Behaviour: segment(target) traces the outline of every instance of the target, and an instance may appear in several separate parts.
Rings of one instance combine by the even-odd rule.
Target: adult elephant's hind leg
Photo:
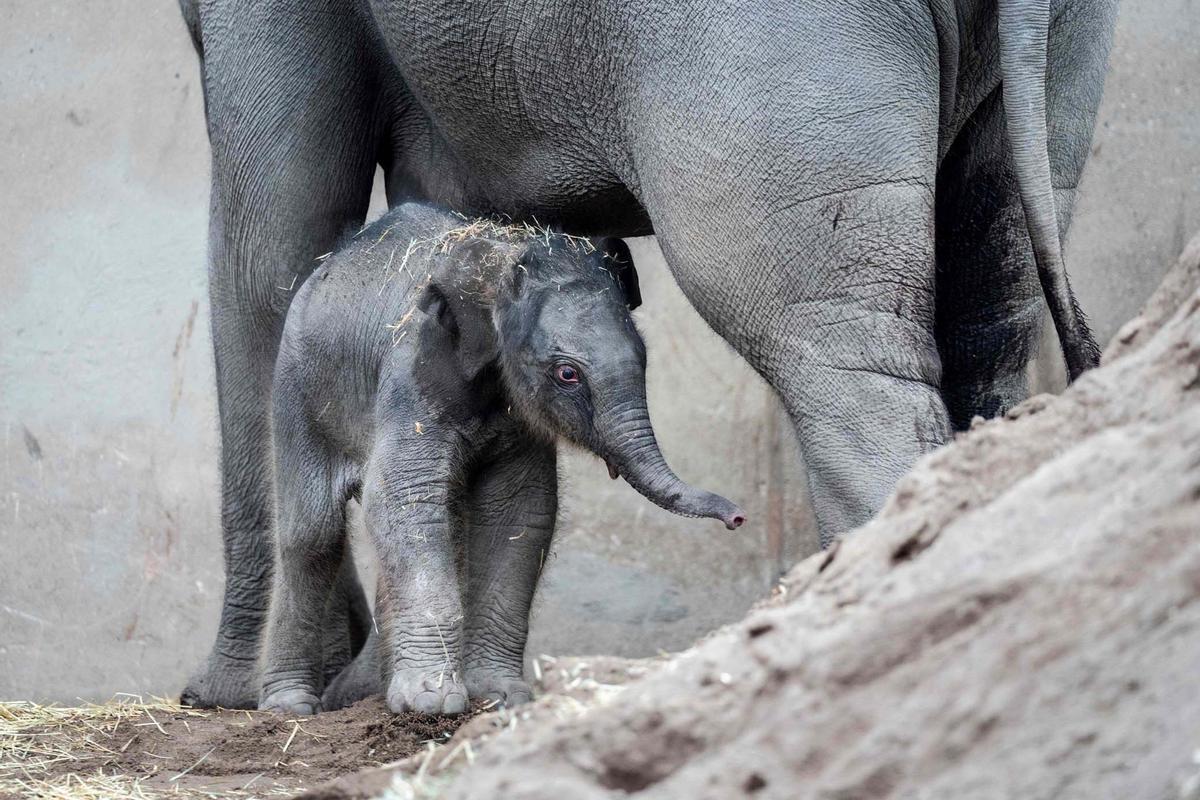
[[[273,499],[268,422],[272,375],[285,313],[295,290],[311,270],[315,257],[332,249],[339,234],[365,217],[375,162],[375,140],[369,72],[356,63],[366,48],[346,25],[328,31],[298,12],[262,3],[232,9],[214,6],[212,13],[228,16],[205,28],[215,33],[203,42],[206,109],[213,160],[209,258],[209,282],[221,439],[221,516],[226,580],[219,629],[209,658],[184,689],[181,699],[192,706],[256,707],[260,640],[269,605],[273,563],[271,528]],[[229,31],[257,31],[252,44]]]
[[[951,432],[939,388],[941,367],[934,334],[934,192],[940,86],[939,52],[928,4],[909,2],[783,5],[770,30],[793,30],[799,39],[748,65],[741,50],[714,48],[713,58],[731,59],[717,74],[751,74],[767,90],[753,97],[721,84],[698,99],[678,92],[655,96],[637,164],[641,196],[678,283],[701,314],[778,391],[798,433],[822,543],[867,521],[880,509],[898,479],[920,456],[945,441]],[[699,107],[723,125],[689,126]]]
[[[834,208],[851,230],[842,238],[830,231],[823,246],[815,242],[807,252],[823,256],[810,266],[815,277],[793,282],[764,330],[763,372],[780,393],[796,427],[803,453],[823,547],[837,535],[863,524],[879,510],[898,478],[922,455],[945,442],[951,432],[939,390],[940,366],[934,335],[934,267],[930,220],[933,212],[931,192],[926,185],[894,185],[841,193]],[[808,230],[820,231],[820,222]]]
[[[898,183],[840,192],[789,208],[786,215],[771,216],[752,234],[706,242],[714,250],[691,253],[692,244],[677,247],[673,239],[663,239],[664,250],[683,289],[702,314],[778,391],[798,433],[823,546],[839,534],[864,523],[879,510],[898,478],[923,454],[945,442],[951,431],[939,390],[940,364],[934,336],[934,275],[931,190],[920,183]]]

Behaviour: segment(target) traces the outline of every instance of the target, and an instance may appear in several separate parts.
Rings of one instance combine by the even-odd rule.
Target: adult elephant
[[[657,235],[672,274],[700,314],[778,390],[799,435],[823,541],[868,519],[912,462],[978,414],[993,415],[1021,398],[1042,312],[1041,278],[1073,376],[1095,361],[1095,351],[1066,285],[1059,245],[1089,144],[1115,16],[1115,0],[509,0],[180,0],[201,60],[211,154],[210,290],[221,427],[222,513],[227,581],[220,630],[210,659],[183,695],[192,704],[246,706],[256,702],[255,657],[270,597],[272,493],[267,439],[268,393],[282,322],[293,290],[342,233],[364,221],[376,165],[383,167],[389,204],[424,197],[470,214],[501,213],[562,227],[573,234]],[[365,604],[348,561],[337,607],[329,663],[335,670],[362,639]]]

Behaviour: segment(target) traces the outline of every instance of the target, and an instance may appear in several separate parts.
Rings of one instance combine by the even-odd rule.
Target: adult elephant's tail
[[[998,28],[1004,105],[1016,176],[1041,284],[1060,342],[1071,381],[1099,363],[1099,350],[1070,286],[1063,257],[1049,163],[1046,109],[1046,82],[1049,17],[1049,0],[998,0]]]

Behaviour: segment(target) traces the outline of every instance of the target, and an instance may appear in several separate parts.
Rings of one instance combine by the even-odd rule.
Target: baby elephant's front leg
[[[529,701],[533,695],[523,676],[524,656],[530,607],[554,529],[557,503],[555,447],[521,440],[480,473],[470,490],[468,505],[468,601],[464,658],[467,688],[471,698],[492,700],[509,707]]]
[[[413,436],[410,430],[383,433],[363,488],[363,507],[366,523],[377,550],[381,568],[376,614],[381,626],[381,664],[386,681],[388,706],[397,713],[412,710],[428,714],[460,714],[467,709],[467,694],[462,678],[463,611],[451,522],[449,489],[455,480],[452,446],[431,433]]]

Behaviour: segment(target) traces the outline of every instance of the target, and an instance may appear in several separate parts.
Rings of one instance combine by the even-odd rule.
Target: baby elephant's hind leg
[[[557,498],[555,449],[550,446],[532,446],[522,441],[479,475],[472,485],[468,509],[468,594],[464,664],[468,694],[474,699],[489,699],[510,707],[530,700],[533,692],[522,676],[530,607],[555,524]]]
[[[335,489],[334,472],[322,450],[308,446],[277,426],[278,561],[263,677],[261,708],[292,714],[312,714],[321,710],[320,697],[324,684],[325,639],[329,625],[328,609],[332,600],[343,601],[336,589],[347,549],[345,539],[345,496]]]
[[[324,685],[329,686],[339,674],[345,672],[361,650],[367,640],[371,625],[370,610],[360,582],[352,553],[348,545],[344,550],[344,554],[334,590],[330,597],[326,612],[323,648],[323,663]]]
[[[322,697],[322,707],[326,710],[335,710],[347,707],[365,698],[383,694],[385,690],[383,679],[383,666],[380,660],[381,637],[372,629],[365,643],[352,662],[329,683]]]

